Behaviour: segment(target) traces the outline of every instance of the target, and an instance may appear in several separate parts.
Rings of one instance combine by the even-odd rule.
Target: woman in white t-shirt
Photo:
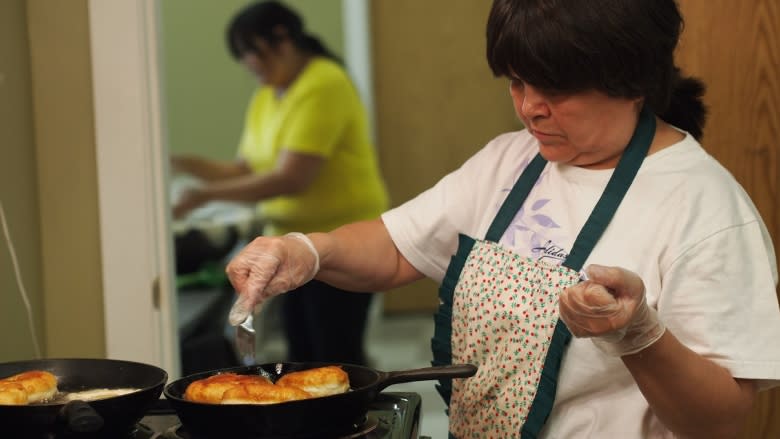
[[[780,316],[776,295],[777,275],[775,255],[767,230],[753,204],[735,179],[698,145],[704,124],[703,86],[698,80],[683,77],[672,60],[683,22],[674,0],[521,0],[494,0],[487,27],[487,57],[494,74],[508,78],[515,111],[527,129],[500,135],[435,186],[375,220],[351,224],[327,233],[297,234],[253,241],[228,265],[228,275],[248,306],[290,289],[314,277],[349,290],[384,290],[428,277],[442,283],[433,344],[433,364],[472,363],[480,368],[473,378],[441,381],[440,392],[449,406],[451,436],[461,438],[512,437],[576,438],[736,437],[759,390],[777,385],[780,378]]]

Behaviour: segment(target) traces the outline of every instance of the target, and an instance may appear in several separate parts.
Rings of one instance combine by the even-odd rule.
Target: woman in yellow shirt
[[[213,200],[255,202],[264,221],[264,235],[281,235],[292,232],[328,231],[347,223],[375,217],[388,208],[388,197],[370,137],[366,112],[356,90],[338,59],[314,37],[306,33],[302,20],[295,12],[274,0],[249,5],[234,17],[228,28],[227,41],[231,54],[256,76],[260,85],[249,102],[236,162],[222,162],[196,157],[177,156],[172,158],[173,169],[200,177],[206,184],[186,192],[174,207],[174,216],[181,217],[194,208]],[[331,361],[364,365],[363,336],[372,295],[347,292],[313,280],[285,297],[282,306],[289,361]]]

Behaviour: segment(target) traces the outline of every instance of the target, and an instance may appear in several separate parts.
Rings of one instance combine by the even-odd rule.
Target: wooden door
[[[383,172],[387,182],[393,205],[399,205],[431,186],[447,173],[455,169],[499,133],[519,129],[521,125],[514,113],[506,80],[493,78],[485,57],[485,28],[491,1],[414,0],[393,0],[371,2],[377,143]],[[438,305],[437,286],[433,281],[425,280],[384,294],[384,310],[389,313],[412,312],[433,312]]]
[[[776,0],[679,0],[686,24],[678,54],[678,63],[685,72],[702,78],[708,87],[704,100],[709,108],[709,116],[702,143],[706,149],[731,171],[752,197],[769,229],[776,247],[780,251],[780,203],[778,199],[780,187],[780,2]],[[780,389],[762,393],[743,434],[743,439],[780,438]]]

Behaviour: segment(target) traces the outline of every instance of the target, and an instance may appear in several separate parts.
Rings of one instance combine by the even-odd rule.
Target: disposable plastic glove
[[[646,303],[644,284],[636,274],[622,268],[591,265],[584,270],[588,279],[564,290],[560,297],[559,309],[560,316],[575,337],[591,337],[594,344],[602,351],[613,356],[621,356],[636,353],[651,345],[663,335],[665,327],[658,318],[656,311]]]
[[[310,239],[301,233],[291,233],[280,237],[263,237],[257,238],[249,244],[236,256],[232,259],[226,268],[227,275],[234,288],[240,295],[229,314],[230,325],[238,325],[268,298],[294,289],[312,280],[319,270],[319,255]]]

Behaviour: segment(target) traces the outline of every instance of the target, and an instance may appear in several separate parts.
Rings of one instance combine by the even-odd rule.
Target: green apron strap
[[[645,106],[641,112],[637,127],[634,132],[629,144],[617,165],[606,187],[592,213],[579,233],[568,256],[562,265],[577,271],[581,268],[610,222],[618,207],[632,183],[643,161],[646,156],[655,134],[656,123],[654,114]]]
[[[515,184],[497,213],[486,235],[485,240],[494,242],[498,242],[511,223],[540,176],[547,162],[540,154],[537,154],[522,173],[518,180]]]
[[[579,234],[568,256],[562,265],[574,270],[579,271],[606,228],[633,181],[648,151],[655,132],[655,116],[649,108],[644,107],[640,115],[638,124],[627,147],[594,209]],[[563,321],[559,318],[545,360],[536,394],[521,432],[521,439],[536,439],[552,409],[557,388],[557,379],[560,369],[564,351],[572,336]]]

